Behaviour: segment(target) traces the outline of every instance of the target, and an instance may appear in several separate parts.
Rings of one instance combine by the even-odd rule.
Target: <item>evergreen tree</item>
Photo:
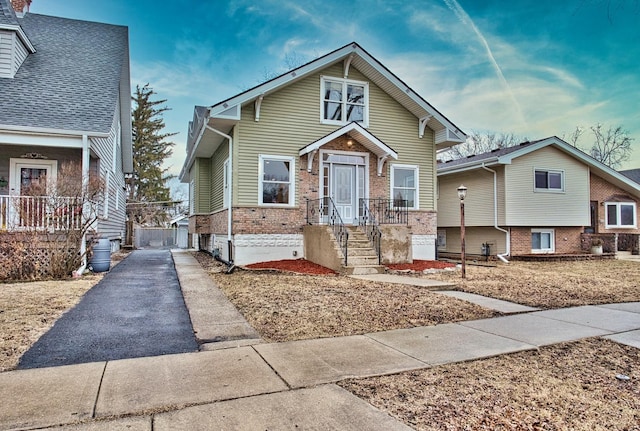
[[[171,201],[170,192],[167,182],[174,176],[167,173],[168,169],[162,166],[165,160],[171,156],[174,143],[165,140],[177,133],[162,133],[165,126],[162,114],[170,108],[163,106],[166,100],[152,100],[152,96],[157,95],[147,83],[141,89],[138,85],[133,96],[134,108],[132,115],[133,155],[134,172],[128,181],[128,189],[129,201],[134,203]]]

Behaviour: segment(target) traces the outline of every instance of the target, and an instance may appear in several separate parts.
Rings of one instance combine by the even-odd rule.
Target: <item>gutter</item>
[[[228,216],[227,225],[228,247],[228,262],[225,262],[231,267],[233,266],[232,251],[232,213],[232,172],[233,170],[232,165],[233,161],[232,157],[233,143],[233,138],[230,136],[212,127],[205,123],[205,128],[227,139],[229,147],[228,152],[229,165],[228,180]],[[208,122],[208,118],[204,121]]]
[[[82,135],[82,161],[81,165],[82,173],[82,196],[86,196],[87,192],[89,177],[89,171],[90,157],[88,135]],[[80,245],[81,265],[73,274],[76,278],[82,276],[87,266],[86,234],[86,230],[83,232]],[[87,214],[89,214],[88,208],[86,208],[86,202],[83,210],[83,226],[85,226]]]
[[[494,228],[499,231],[506,233],[506,252],[502,254],[498,254],[496,255],[499,259],[505,263],[510,263],[505,257],[510,255],[510,231],[504,229],[498,226],[498,214],[497,191],[497,173],[496,171],[485,166],[484,162],[481,167],[485,170],[493,173],[493,183],[494,205]]]

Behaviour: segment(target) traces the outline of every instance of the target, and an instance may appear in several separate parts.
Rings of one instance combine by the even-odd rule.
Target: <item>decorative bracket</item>
[[[255,101],[255,121],[257,122],[259,121],[261,104],[264,97],[264,95],[260,95]]]
[[[378,157],[377,172],[377,176],[382,176],[382,172],[384,164],[386,160],[389,156],[389,154],[385,154],[385,155]]]
[[[419,138],[421,138],[424,136],[424,132],[427,125],[427,122],[433,117],[432,115],[428,115],[419,119]]]
[[[307,161],[307,170],[310,174],[312,172],[312,168],[313,160],[317,151],[318,150],[314,150],[306,156],[308,157]]]
[[[345,79],[349,77],[348,76],[350,65],[354,57],[354,54],[351,54],[344,62],[344,77]]]

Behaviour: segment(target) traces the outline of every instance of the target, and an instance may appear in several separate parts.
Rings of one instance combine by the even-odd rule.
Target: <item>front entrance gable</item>
[[[314,157],[319,148],[341,136],[346,135],[353,138],[378,157],[377,175],[381,177],[384,163],[389,157],[397,161],[398,157],[396,152],[356,122],[352,122],[313,142],[302,148],[299,152],[300,157],[308,153],[307,171],[311,172]]]

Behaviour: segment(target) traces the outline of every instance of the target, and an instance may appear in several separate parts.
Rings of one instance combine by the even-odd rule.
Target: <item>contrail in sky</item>
[[[500,81],[508,93],[512,102],[516,109],[519,119],[523,125],[527,125],[520,107],[514,95],[512,90],[495,58],[487,41],[469,16],[460,5],[457,0],[443,0],[444,2],[454,13],[462,23],[470,27],[475,33],[480,41],[484,46],[488,57],[492,64]]]

